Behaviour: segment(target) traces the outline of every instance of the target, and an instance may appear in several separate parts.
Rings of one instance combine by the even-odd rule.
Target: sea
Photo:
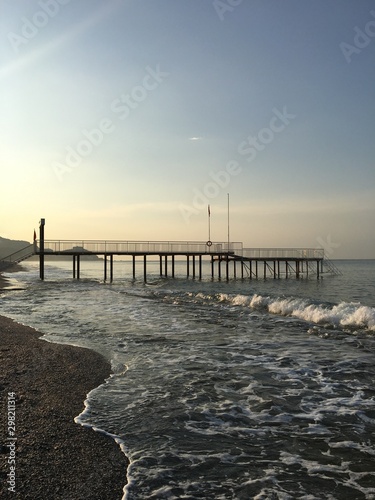
[[[112,375],[101,385],[89,393],[75,422],[107,434],[118,443],[129,462],[124,482],[123,500],[158,499],[274,500],[375,499],[375,260],[342,260],[334,262],[343,274],[273,279],[212,279],[207,266],[201,280],[186,277],[186,262],[177,262],[174,279],[160,276],[159,262],[148,262],[148,281],[144,284],[141,267],[133,280],[130,262],[114,261],[114,282],[103,282],[103,261],[81,262],[81,280],[72,279],[72,262],[49,261],[45,268],[45,281],[39,280],[38,262],[24,262],[21,271],[7,275],[14,286],[0,296],[0,313],[39,330],[46,341],[86,347],[101,353],[112,365]]]

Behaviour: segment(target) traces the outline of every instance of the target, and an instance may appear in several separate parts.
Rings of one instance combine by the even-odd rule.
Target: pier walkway
[[[210,269],[210,277],[214,279],[247,278],[251,279],[314,276],[318,278],[324,273],[340,274],[339,270],[324,256],[324,250],[320,248],[244,248],[242,242],[162,241],[118,241],[96,240],[46,240],[42,237],[27,247],[15,253],[0,260],[0,265],[10,265],[28,258],[34,255],[38,255],[40,264],[40,278],[44,280],[45,270],[45,257],[71,256],[72,260],[72,266],[73,278],[79,279],[81,272],[81,261],[90,256],[96,256],[103,259],[103,270],[104,280],[114,280],[114,257],[129,256],[132,261],[132,278],[136,280],[136,264],[140,259],[143,264],[143,280],[147,282],[147,261],[149,257],[158,258],[160,263],[160,276],[175,277],[175,267],[176,261],[186,260],[186,277],[202,279],[204,270]],[[210,263],[210,267],[201,265],[207,261]]]

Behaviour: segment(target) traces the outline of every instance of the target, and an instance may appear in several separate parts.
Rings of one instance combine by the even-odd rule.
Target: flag
[[[34,230],[33,240],[36,241],[37,237],[35,229]]]
[[[208,205],[208,216],[210,217],[211,214],[210,209],[210,205]]]

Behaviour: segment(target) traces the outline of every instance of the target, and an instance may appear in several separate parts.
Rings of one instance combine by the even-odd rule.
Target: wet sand
[[[85,499],[110,500],[121,499],[126,481],[126,458],[116,443],[109,437],[74,423],[74,418],[82,412],[87,393],[105,380],[110,375],[110,366],[105,359],[95,352],[86,349],[50,343],[38,338],[42,335],[31,328],[20,325],[7,318],[0,316],[0,391],[1,395],[0,412],[0,498],[44,500],[57,499],[76,500]],[[15,429],[6,422],[8,413],[11,421],[15,414]],[[8,490],[15,483],[15,492]],[[15,468],[12,472],[13,460]],[[9,476],[14,471],[14,477]],[[13,400],[15,409],[13,414]]]

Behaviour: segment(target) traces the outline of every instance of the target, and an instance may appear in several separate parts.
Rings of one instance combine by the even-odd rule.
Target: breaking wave
[[[231,296],[227,294],[219,294],[219,301],[229,303],[235,306],[240,306],[249,307],[255,309],[267,310],[271,314],[297,318],[312,323],[321,325],[354,329],[358,328],[373,331],[375,332],[375,308],[352,302],[342,302],[336,305],[328,304],[330,305],[310,303],[307,299],[288,297],[272,297],[255,294],[251,296],[239,295]]]

